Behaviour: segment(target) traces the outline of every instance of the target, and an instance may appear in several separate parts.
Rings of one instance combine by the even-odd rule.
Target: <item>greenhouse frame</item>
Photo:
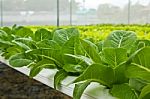
[[[32,0],[17,0],[13,1],[7,0],[1,0],[1,6],[0,4],[1,11],[1,15],[0,13],[1,19],[1,26],[4,25],[12,25],[16,23],[20,24],[21,25],[58,25],[79,25],[100,24],[145,24],[150,23],[150,5],[149,0],[131,0],[117,1],[119,0],[98,1],[98,5],[97,3],[91,3],[97,0],[91,1],[87,0],[54,0],[56,1],[50,0],[46,0],[44,1],[40,0],[36,1]],[[42,17],[44,14],[44,20]],[[36,2],[38,4],[35,6]]]
[[[150,0],[0,0],[0,86],[0,99],[150,99]]]

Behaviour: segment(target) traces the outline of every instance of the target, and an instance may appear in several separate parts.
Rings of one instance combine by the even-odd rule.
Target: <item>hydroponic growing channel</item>
[[[86,38],[83,33],[79,33],[78,29],[74,28],[53,29],[52,31],[43,28],[39,29],[34,32],[30,29],[22,26],[15,26],[11,28],[5,27],[0,30],[0,35],[1,61],[26,74],[29,74],[30,77],[34,77],[44,83],[50,86],[54,86],[55,89],[58,89],[71,96],[75,99],[80,99],[83,93],[83,99],[117,99],[115,98],[124,99],[150,99],[150,53],[150,41],[147,39],[139,38],[136,32],[124,30],[116,30],[111,32],[106,38],[99,40],[94,40],[90,38]],[[143,35],[148,35],[147,33]]]

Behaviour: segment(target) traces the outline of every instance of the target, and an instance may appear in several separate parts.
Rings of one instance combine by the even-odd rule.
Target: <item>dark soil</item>
[[[27,75],[22,74],[19,72],[15,70],[0,62],[0,99],[72,99],[72,98],[62,93],[39,82],[26,76]]]

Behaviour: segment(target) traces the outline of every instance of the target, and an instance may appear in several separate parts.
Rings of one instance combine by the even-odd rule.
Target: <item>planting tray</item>
[[[109,90],[107,89],[103,86],[97,83],[91,83],[86,89],[83,94],[81,98],[82,99],[117,99],[113,97],[109,94]],[[54,80],[54,76],[57,71],[58,70],[52,69],[54,70],[48,69],[44,69],[35,77],[33,78],[39,81],[44,84],[53,88],[54,82],[53,84]],[[74,77],[69,77],[71,76],[68,77],[64,80],[63,80],[59,89],[58,90],[72,97],[73,95],[73,91],[75,84],[69,84],[76,78]],[[15,68],[9,65],[8,61],[4,59],[4,58],[0,56],[0,61],[6,64],[12,68],[13,68],[22,73],[28,76],[29,74],[29,68],[25,67],[17,68]]]

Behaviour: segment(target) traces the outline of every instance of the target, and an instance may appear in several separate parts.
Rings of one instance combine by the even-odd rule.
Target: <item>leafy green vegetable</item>
[[[113,87],[111,91],[112,95],[120,99],[138,99],[138,98],[135,92],[134,93],[134,89],[133,91],[128,84],[121,84],[119,85],[113,85]]]
[[[14,27],[12,31],[13,34],[17,37],[23,37],[21,38],[25,37],[29,37],[33,38],[34,35],[32,30],[28,28],[21,26],[17,27]]]
[[[150,69],[150,64],[149,66],[150,62],[149,60],[150,58],[150,53],[149,55],[150,49],[150,47],[145,47],[140,50],[139,51],[134,57],[133,59],[133,63],[135,63],[139,65],[141,65],[145,67]]]
[[[73,57],[66,56],[65,54],[71,54],[75,55],[83,51],[80,50],[82,49],[78,49],[79,43],[79,38],[73,37],[72,37],[67,41],[66,42],[62,48],[63,58],[64,62],[67,64],[77,64],[77,62],[75,58]]]
[[[75,83],[80,81],[91,80],[98,82],[104,85],[107,85],[109,88],[114,81],[114,74],[113,69],[107,66],[100,64],[94,64],[90,66],[83,72],[84,73],[80,75],[74,82]]]
[[[127,58],[127,53],[126,49],[120,48],[114,48],[116,49],[112,48],[105,48],[102,53],[103,53],[103,56],[106,62],[113,68],[115,68],[122,64],[126,62]]]
[[[36,31],[35,34],[34,40],[37,41],[49,40],[53,40],[52,39],[53,36],[51,32],[45,29],[40,29]]]
[[[32,60],[28,59],[24,53],[20,53],[13,55],[9,60],[9,64],[12,66],[17,67],[21,67],[26,66],[33,62]]]
[[[126,74],[129,78],[139,78],[147,81],[150,82],[150,69],[147,68],[141,65],[136,64],[133,64],[129,65],[127,69]]]
[[[65,55],[76,58],[77,59],[84,61],[87,65],[91,65],[95,63],[89,58],[85,56],[79,55],[66,54]]]
[[[86,88],[91,82],[90,80],[88,81],[86,81],[82,83],[76,84],[75,85],[74,91],[73,94],[73,99],[80,99],[81,96]]]
[[[60,29],[55,31],[53,36],[53,40],[57,42],[58,44],[62,45],[68,40],[72,37],[75,36],[75,37],[79,37],[79,33],[77,29],[73,28],[68,28],[70,29]]]
[[[5,59],[8,59],[12,56],[18,53],[21,53],[22,51],[22,49],[21,49],[16,46],[11,46],[13,47],[8,47],[2,55],[3,56],[5,56]]]
[[[141,92],[141,91],[145,85],[146,86],[148,83],[149,82],[136,78],[130,78],[129,83],[130,86],[136,90],[136,91]]]
[[[143,88],[139,97],[139,99],[149,99],[150,97],[150,84],[148,85]]]
[[[54,87],[56,90],[58,86],[59,87],[62,80],[68,76],[67,72],[62,69],[60,70],[55,74],[54,79]]]
[[[114,31],[105,39],[107,40],[104,40],[103,48],[104,47],[109,47],[118,48],[122,47],[120,48],[124,48],[128,49],[129,52],[131,48],[131,44],[132,45],[136,42],[137,38],[135,33],[130,31],[126,31],[118,30],[119,31]]]
[[[54,62],[48,59],[42,59],[42,60],[34,64],[33,63],[31,67],[30,65],[31,69],[30,74],[29,73],[30,77],[33,77],[37,75],[41,70],[45,68],[54,69],[55,68],[55,64],[53,63]]]
[[[85,40],[81,40],[82,47],[83,47],[88,57],[90,57],[93,61],[93,62],[97,63],[101,63],[102,62],[101,59],[100,55],[98,53],[98,49],[96,45],[89,41]]]
[[[63,67],[63,68],[65,71],[74,73],[75,72],[83,72],[84,70],[83,66],[79,65],[67,64],[66,63]]]
[[[148,54],[150,51],[150,47],[145,47],[143,48],[137,52],[133,58],[132,57],[133,62],[129,65],[128,65],[126,73],[127,76],[131,78],[139,78],[147,81],[150,82],[150,64],[149,66],[150,62],[149,60],[150,58],[150,54]]]

